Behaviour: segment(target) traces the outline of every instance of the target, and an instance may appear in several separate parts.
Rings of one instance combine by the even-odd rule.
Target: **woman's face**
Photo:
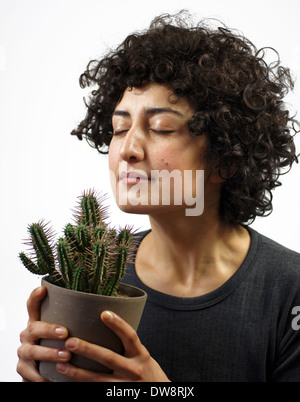
[[[150,83],[140,88],[125,89],[122,99],[117,105],[112,117],[112,122],[114,133],[109,150],[109,166],[111,177],[111,182],[118,206],[126,212],[147,214],[186,209],[198,197],[203,198],[203,187],[199,181],[204,182],[207,172],[197,175],[196,171],[203,171],[206,167],[205,157],[206,141],[205,134],[194,138],[189,131],[187,124],[195,112],[184,98],[177,99],[167,86],[154,83]]]

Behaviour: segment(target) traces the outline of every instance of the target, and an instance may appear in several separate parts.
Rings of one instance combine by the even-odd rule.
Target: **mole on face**
[[[168,162],[165,162],[166,166],[168,166]],[[164,162],[164,159],[162,157],[161,161]]]

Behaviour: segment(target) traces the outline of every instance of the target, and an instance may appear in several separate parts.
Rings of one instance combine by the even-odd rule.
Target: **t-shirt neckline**
[[[240,266],[236,271],[226,282],[216,289],[208,293],[194,297],[179,297],[163,293],[153,289],[144,284],[139,278],[136,272],[135,263],[133,265],[137,282],[137,286],[144,290],[148,295],[147,302],[153,303],[174,310],[193,310],[206,308],[218,303],[230,295],[243,280],[245,276],[251,268],[259,248],[259,236],[257,232],[251,228],[245,226],[249,233],[251,238],[250,246],[247,254],[244,260]],[[134,257],[135,257],[138,247],[140,243],[146,235],[150,233],[151,229],[144,231],[137,234],[137,245]]]

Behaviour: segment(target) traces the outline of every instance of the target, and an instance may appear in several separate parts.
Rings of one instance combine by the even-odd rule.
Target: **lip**
[[[137,183],[140,181],[147,181],[151,180],[148,176],[139,172],[131,171],[122,171],[119,177],[120,181],[122,181],[126,183]]]
[[[121,178],[140,178],[142,180],[148,180],[148,176],[146,174],[144,175],[139,172],[133,171],[130,171],[126,172],[122,172],[121,174]]]

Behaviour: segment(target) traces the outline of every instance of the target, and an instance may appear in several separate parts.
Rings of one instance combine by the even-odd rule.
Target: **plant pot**
[[[103,323],[100,318],[101,313],[105,310],[109,310],[114,312],[122,318],[136,330],[137,330],[147,297],[147,294],[142,290],[126,284],[120,284],[119,289],[125,296],[106,296],[80,292],[63,288],[55,285],[49,282],[47,277],[42,278],[42,285],[47,288],[47,293],[41,305],[41,321],[44,321],[61,325],[68,329],[68,337],[76,337],[112,350],[117,353],[123,354],[123,346],[121,341],[118,336]],[[72,380],[56,371],[56,363],[41,361],[39,365],[40,374],[45,378],[51,381],[58,382],[72,381]],[[79,355],[73,354],[70,362],[78,367],[99,372],[111,372],[111,370],[97,362],[88,359]],[[40,345],[48,347],[64,348],[65,340],[40,339]]]

